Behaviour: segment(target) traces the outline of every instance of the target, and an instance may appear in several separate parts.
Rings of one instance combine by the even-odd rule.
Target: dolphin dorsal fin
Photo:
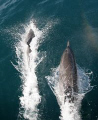
[[[69,40],[67,43],[67,47],[71,46],[70,45]]]

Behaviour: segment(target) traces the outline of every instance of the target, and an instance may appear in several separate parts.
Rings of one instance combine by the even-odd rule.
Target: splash
[[[77,65],[78,77],[78,83],[79,89],[79,93],[75,95],[76,100],[74,101],[76,102],[70,102],[68,97],[65,102],[65,96],[63,88],[62,87],[62,91],[60,88],[59,81],[59,67],[52,69],[52,71],[51,76],[46,76],[46,78],[51,89],[55,95],[57,99],[57,101],[59,105],[61,110],[61,114],[60,119],[63,120],[81,120],[81,116],[79,112],[81,106],[81,102],[85,94],[91,90],[93,88],[90,85],[90,77],[93,73],[91,72],[87,73],[81,68]]]
[[[39,41],[42,35],[42,32],[37,29],[33,22],[31,22],[30,25],[26,26],[24,26],[25,30],[25,35],[24,33],[21,37],[21,41],[18,44],[16,48],[16,52],[18,60],[18,62],[17,60],[18,66],[15,66],[17,70],[21,73],[21,76],[20,76],[22,80],[22,96],[20,98],[20,102],[21,106],[19,116],[23,116],[26,119],[32,120],[36,120],[37,118],[38,113],[38,109],[37,107],[41,100],[41,96],[39,95],[38,84],[37,77],[35,73],[36,71],[36,67],[40,62],[42,58],[39,58],[38,55],[39,54],[37,50],[39,45]],[[33,38],[31,45],[32,47],[31,48],[32,52],[30,54],[26,51],[28,51],[28,47],[25,40],[27,36],[28,31],[29,33],[30,28],[33,29],[33,30],[35,34],[35,38]],[[29,58],[29,62],[28,60]]]
[[[21,39],[18,43],[16,47],[16,54],[18,59],[17,64],[18,62],[18,66],[14,65],[15,68],[21,73],[20,77],[22,81],[22,87],[21,85],[22,92],[22,96],[18,99],[20,99],[20,103],[21,107],[20,107],[18,119],[20,120],[21,119],[36,120],[38,119],[38,115],[39,109],[38,111],[38,106],[41,100],[41,96],[39,95],[38,84],[36,73],[36,68],[40,62],[44,59],[45,55],[45,52],[38,52],[38,50],[40,43],[44,41],[44,39],[47,35],[52,26],[53,23],[49,22],[46,25],[42,30],[39,30],[35,25],[33,21],[32,21],[28,24],[30,25],[23,26],[25,31],[26,32],[22,35],[20,34]],[[31,28],[34,32],[35,36],[30,44],[31,53],[28,52],[28,45],[26,43],[26,38],[28,33]],[[19,36],[19,33],[18,34]]]

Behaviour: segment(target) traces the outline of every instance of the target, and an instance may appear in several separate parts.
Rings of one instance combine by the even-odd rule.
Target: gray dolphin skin
[[[77,71],[76,64],[73,51],[72,50],[70,47],[70,44],[68,40],[67,46],[61,58],[60,67],[60,71],[59,69],[60,75],[59,81],[60,80],[59,82],[62,88],[63,87],[64,88],[64,92],[67,97],[72,97],[71,102],[72,101],[74,101],[72,99],[75,99],[71,96],[75,95],[73,94],[78,92],[77,81]]]
[[[32,50],[30,48],[30,44],[32,40],[35,36],[34,31],[31,29],[30,29],[26,39],[25,41],[28,46],[27,50],[27,54],[28,58],[27,57],[28,62],[28,66],[30,61],[29,52],[30,54]]]
[[[29,48],[30,48],[30,44],[32,40],[35,36],[34,31],[31,29],[30,29],[26,39],[26,42]]]

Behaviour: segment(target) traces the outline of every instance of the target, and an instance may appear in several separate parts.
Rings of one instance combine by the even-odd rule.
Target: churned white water
[[[25,119],[34,120],[36,120],[38,115],[38,107],[37,109],[39,102],[40,104],[41,98],[40,94],[39,96],[38,84],[37,77],[35,73],[36,71],[36,67],[40,62],[42,59],[43,58],[39,58],[38,55],[39,54],[37,50],[39,45],[39,41],[42,35],[42,32],[37,29],[33,22],[32,21],[29,25],[25,26],[24,25],[25,31],[25,32],[21,37],[20,35],[21,39],[16,48],[16,52],[18,60],[18,64],[17,68],[21,74],[22,84],[21,89],[22,87],[22,96],[18,99],[20,99],[21,108],[20,109],[20,116],[22,115]],[[28,51],[28,45],[27,45],[25,40],[26,40],[28,34],[30,29],[32,29],[34,31],[35,37],[33,38],[30,47],[31,45],[31,50],[32,50],[30,54]]]
[[[78,77],[78,81],[79,93],[75,95],[76,100],[73,102],[69,102],[69,98],[66,99],[66,102],[65,100],[65,96],[63,88],[62,87],[62,91],[61,88],[58,86],[60,86],[59,81],[59,67],[52,69],[51,74],[50,76],[46,76],[46,78],[50,87],[57,99],[57,101],[60,107],[61,112],[60,119],[61,120],[81,120],[81,116],[79,112],[81,106],[81,102],[85,94],[91,90],[93,88],[90,85],[90,77],[93,73],[91,72],[87,73],[81,68],[77,65]]]
[[[51,21],[48,23],[46,25],[42,30],[39,30],[34,23],[34,22],[31,21],[28,25],[23,26],[25,30],[25,33],[21,35],[21,34],[18,33],[21,39],[19,41],[16,47],[16,53],[18,60],[17,59],[18,66],[14,65],[15,67],[20,73],[21,74],[20,77],[22,81],[21,90],[22,90],[22,94],[19,99],[20,99],[19,117],[17,118],[20,120],[22,118],[30,120],[37,120],[38,118],[38,106],[41,100],[41,97],[39,93],[37,77],[36,72],[36,68],[37,66],[42,60],[45,56],[45,52],[38,52],[38,48],[41,42],[43,42],[44,39],[47,35],[52,26],[53,23]],[[31,51],[29,54],[28,50],[29,51],[28,45],[26,43],[26,39],[30,29],[32,29],[34,31],[35,37],[33,38],[31,44],[30,42],[30,47]]]

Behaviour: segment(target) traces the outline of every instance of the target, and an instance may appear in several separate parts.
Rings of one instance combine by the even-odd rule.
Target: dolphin
[[[28,66],[30,62],[30,58],[29,54],[32,50],[30,48],[30,44],[32,40],[35,36],[34,31],[31,29],[30,29],[25,40],[26,43],[28,47],[27,48],[27,56]]]
[[[29,54],[31,52],[30,45],[30,44],[32,40],[35,36],[34,31],[31,29],[30,29],[26,39],[26,44],[28,45],[29,49]]]
[[[59,72],[60,76],[59,77],[59,81],[60,85],[59,85],[61,88],[61,90],[63,86],[64,90],[64,93],[66,97],[65,96],[65,100],[67,96],[67,98],[71,98],[70,101],[70,102],[74,100],[74,93],[77,93],[78,92],[77,79],[77,70],[76,63],[75,59],[74,54],[70,46],[69,40],[67,43],[67,46],[64,52],[63,53],[62,58],[61,56],[60,67]]]

